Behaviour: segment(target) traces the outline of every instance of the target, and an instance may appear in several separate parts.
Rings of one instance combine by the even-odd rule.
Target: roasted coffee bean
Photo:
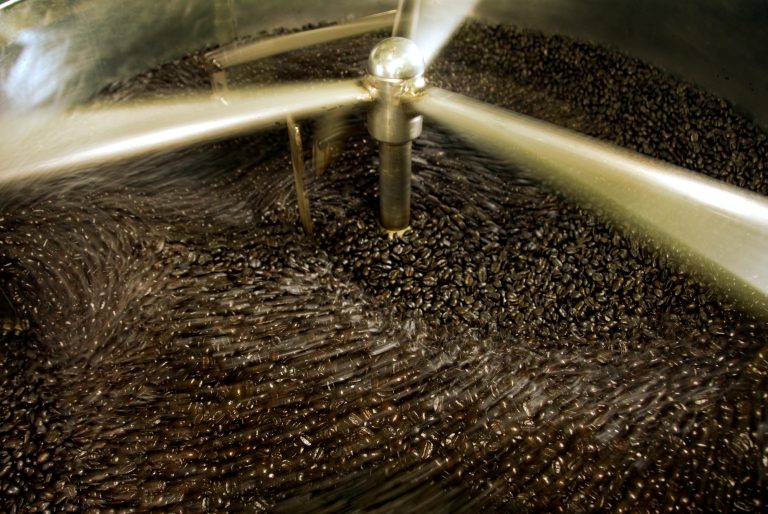
[[[376,226],[376,151],[359,112],[351,117],[348,145],[328,172],[307,182],[316,229],[315,240],[304,238],[296,212],[288,146],[280,129],[0,192],[0,273],[4,303],[0,350],[0,511],[102,510],[223,511],[245,510],[536,511],[764,511],[768,358],[765,327],[641,236],[613,226],[429,124],[414,145],[413,231],[391,240]],[[462,30],[429,71],[432,83],[559,124],[766,194],[767,137],[721,100],[627,56],[565,38],[473,23]],[[261,82],[359,76],[377,36],[367,36],[296,52],[232,70],[233,87]],[[171,96],[209,87],[207,65],[199,52],[109,87],[100,97],[106,103],[145,96]]]

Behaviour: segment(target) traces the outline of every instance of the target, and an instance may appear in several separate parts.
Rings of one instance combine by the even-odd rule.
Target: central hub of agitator
[[[407,229],[410,222],[411,156],[412,141],[420,135],[422,130],[422,118],[411,105],[425,87],[424,73],[426,64],[417,44],[407,39],[396,36],[384,40],[375,46],[369,57],[367,83],[373,99],[368,115],[368,131],[379,142],[380,164],[379,190],[380,204],[380,223],[384,229],[395,232]]]

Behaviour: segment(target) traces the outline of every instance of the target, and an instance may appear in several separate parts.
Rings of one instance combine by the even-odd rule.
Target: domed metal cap
[[[368,71],[372,76],[383,79],[408,80],[422,75],[425,70],[425,63],[421,51],[413,41],[400,37],[393,37],[384,40],[377,44],[371,52],[368,62]]]

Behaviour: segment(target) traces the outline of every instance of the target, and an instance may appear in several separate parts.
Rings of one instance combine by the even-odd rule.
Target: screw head
[[[425,72],[425,64],[423,56],[417,45],[411,40],[400,37],[393,37],[384,40],[377,44],[370,53],[368,64],[368,72],[374,77],[387,80],[409,80],[418,77]]]

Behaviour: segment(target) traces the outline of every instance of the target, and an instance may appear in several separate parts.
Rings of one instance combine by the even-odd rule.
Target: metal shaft
[[[412,142],[401,144],[392,144],[383,142],[379,144],[380,160],[379,190],[380,200],[380,221],[382,226],[388,230],[397,231],[408,227],[410,219],[411,171],[411,156]]]
[[[409,104],[423,86],[424,61],[418,48],[409,40],[397,36],[383,41],[372,50],[368,65],[368,81],[374,100],[368,111],[368,131],[379,142],[380,160],[379,192],[380,196],[380,224],[386,230],[396,232],[406,229],[410,221],[411,155],[411,141],[420,135],[422,128],[422,118]]]
[[[421,0],[399,0],[396,14],[393,26],[392,37],[400,37],[412,39],[417,31],[419,14],[421,10]]]

